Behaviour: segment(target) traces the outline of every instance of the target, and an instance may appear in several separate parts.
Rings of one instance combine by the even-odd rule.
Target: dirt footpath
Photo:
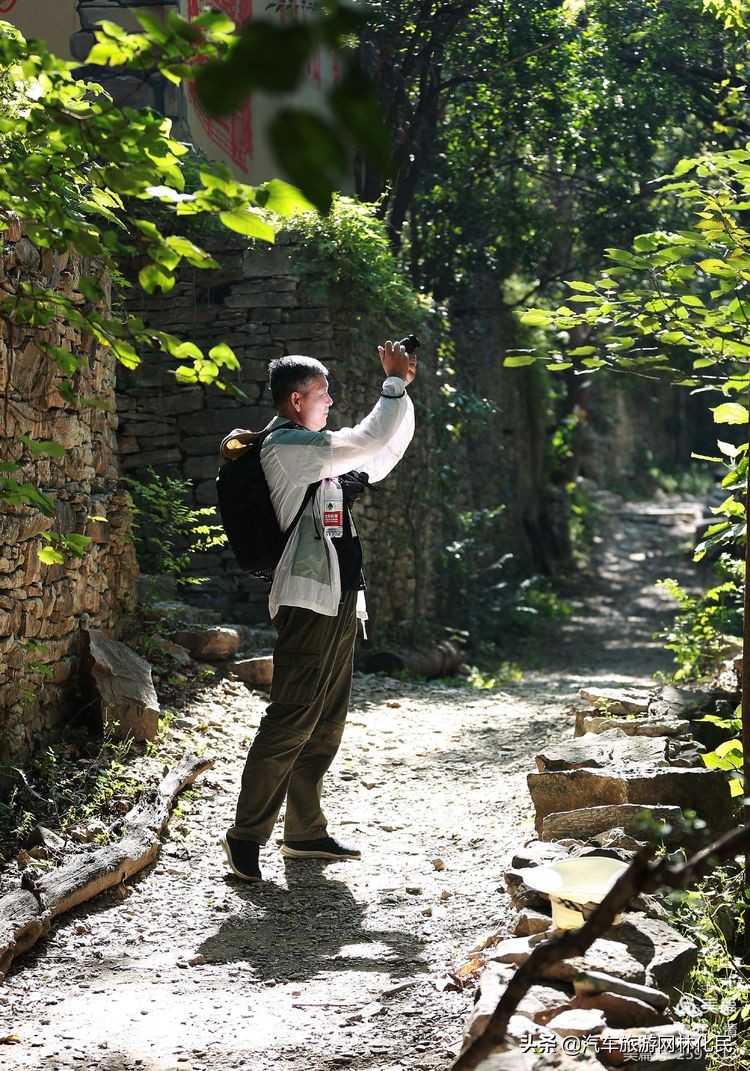
[[[260,854],[265,883],[247,886],[229,874],[217,838],[230,822],[244,756],[265,705],[263,697],[227,680],[208,688],[177,718],[175,749],[197,730],[217,765],[199,780],[170,823],[157,864],[117,890],[64,917],[46,940],[15,964],[0,994],[0,1038],[19,1042],[0,1044],[0,1068],[47,1071],[73,1067],[109,1071],[218,1071],[229,1068],[283,1071],[447,1069],[458,1050],[472,997],[472,979],[462,986],[460,971],[487,933],[506,933],[511,911],[497,884],[509,852],[534,833],[525,779],[540,745],[571,734],[571,718],[564,713],[583,685],[648,683],[654,670],[670,665],[651,634],[666,621],[674,606],[652,588],[658,576],[685,574],[684,546],[696,509],[671,501],[667,515],[632,506],[612,516],[592,567],[580,580],[572,614],[548,633],[534,657],[545,664],[517,683],[489,691],[358,676],[342,750],[328,778],[325,804],[331,830],[364,852],[360,862],[284,861],[273,841]]]

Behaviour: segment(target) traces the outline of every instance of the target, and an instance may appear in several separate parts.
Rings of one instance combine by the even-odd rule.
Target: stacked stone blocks
[[[31,482],[56,503],[52,518],[31,507],[0,505],[0,762],[24,760],[70,711],[75,689],[81,615],[100,628],[113,629],[132,604],[135,563],[130,538],[128,500],[118,485],[114,396],[114,357],[62,318],[62,314],[44,329],[43,339],[87,358],[77,380],[78,400],[104,400],[108,409],[73,404],[60,393],[61,371],[39,347],[38,329],[3,320],[0,330],[0,426],[2,433],[2,461],[20,464],[20,470],[10,475],[20,483]],[[10,220],[5,227],[0,287],[7,294],[16,294],[22,284],[51,289],[78,306],[84,300],[77,284],[93,267],[74,252],[60,254],[32,243],[19,220]],[[37,557],[47,531],[83,533],[93,539],[84,558],[68,557],[63,565],[47,566]],[[20,436],[37,441],[53,440],[66,448],[64,457],[34,456]]]

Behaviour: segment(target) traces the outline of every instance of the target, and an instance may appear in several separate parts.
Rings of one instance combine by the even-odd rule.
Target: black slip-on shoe
[[[257,882],[263,880],[259,865],[259,856],[260,844],[247,840],[241,840],[233,837],[227,833],[220,839],[220,843],[224,847],[231,870],[240,879],[251,882]]]
[[[361,851],[341,844],[332,836],[327,836],[319,839],[304,841],[293,841],[285,840],[281,849],[281,854],[287,858],[301,859],[306,858],[337,859],[361,859]]]

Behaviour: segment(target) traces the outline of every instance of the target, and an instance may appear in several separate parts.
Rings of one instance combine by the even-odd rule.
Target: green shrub
[[[149,480],[144,482],[133,478],[123,479],[132,488],[133,531],[140,570],[145,573],[165,574],[174,577],[179,585],[194,585],[203,583],[208,579],[190,574],[190,561],[192,554],[223,544],[227,541],[220,524],[207,522],[217,517],[214,507],[195,508],[188,503],[193,489],[188,481],[157,474],[153,468],[148,468]]]
[[[705,678],[718,668],[727,649],[741,642],[744,581],[744,564],[724,554],[716,568],[724,581],[700,595],[691,595],[674,579],[666,578],[656,585],[677,600],[679,608],[672,627],[657,634],[657,638],[663,639],[665,648],[674,652],[674,661],[678,668],[674,674],[675,681]]]

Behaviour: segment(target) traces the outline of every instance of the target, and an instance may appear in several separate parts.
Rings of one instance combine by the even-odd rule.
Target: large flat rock
[[[84,650],[80,668],[82,691],[97,705],[102,724],[118,740],[133,739],[137,741],[153,740],[157,734],[160,708],[153,682],[151,666],[147,661],[120,642],[95,629],[83,630]]]
[[[641,963],[646,970],[646,984],[668,993],[673,999],[684,989],[689,973],[698,960],[698,948],[668,924],[639,912],[628,912],[620,923],[610,928],[606,934],[607,938],[622,942],[627,948],[630,955]]]
[[[694,811],[705,820],[712,836],[717,836],[733,827],[733,807],[725,774],[721,771],[686,768],[634,768],[617,772],[583,769],[528,774],[527,783],[536,811],[535,820],[537,833],[541,835],[546,815],[595,806],[633,804],[649,806],[674,806]]]
[[[577,997],[570,1006],[586,1010],[597,1009],[603,1013],[607,1027],[622,1029],[666,1025],[670,1021],[665,1014],[658,1011],[645,1002],[633,997],[608,992],[604,992],[594,996],[589,995]],[[555,1025],[550,1023],[551,1028]]]
[[[653,694],[649,690],[622,690],[585,688],[580,690],[581,697],[597,710],[610,715],[633,715],[646,714]]]
[[[630,736],[662,736],[675,737],[687,735],[690,730],[690,721],[669,716],[657,717],[649,714],[629,719],[625,717],[609,717],[599,714],[592,714],[584,710],[577,709],[574,734],[578,738],[588,733],[606,733],[618,731]]]
[[[168,638],[173,642],[188,650],[192,658],[199,660],[220,662],[233,658],[239,649],[240,637],[238,630],[233,628],[214,626],[209,627],[196,625],[189,628],[176,631],[170,634]]]
[[[245,659],[237,660],[229,664],[228,669],[237,676],[250,688],[260,688],[267,689],[271,686],[273,675],[273,656],[257,656]]]
[[[680,688],[673,686],[665,686],[651,700],[648,707],[648,713],[652,715],[691,720],[700,716],[714,711],[717,699],[724,697],[724,693],[714,690]]]
[[[584,956],[558,961],[544,969],[540,976],[545,980],[572,984],[575,977],[583,971],[594,971],[611,975],[641,985],[648,984],[647,968],[630,953],[627,946],[619,941],[603,938],[594,941]],[[524,963],[539,940],[540,934],[529,938],[511,938],[495,946],[489,959],[493,962],[518,966]]]
[[[479,986],[475,994],[475,1004],[464,1031],[465,1038],[474,1038],[483,1032],[487,1023],[515,972],[513,967],[496,962],[490,962],[483,970],[479,980]],[[555,985],[536,984],[532,986],[516,1008],[517,1014],[522,1015],[538,1024],[543,1024],[566,1008],[574,998],[572,986],[563,984]]]
[[[626,764],[647,764],[653,767],[669,766],[667,737],[645,737],[629,736],[620,731],[612,731],[605,734],[592,733],[545,748],[535,759],[538,770],[542,772],[586,768],[618,769]]]
[[[642,824],[645,807],[635,804],[619,804],[579,808],[546,815],[542,820],[541,839],[546,842],[572,838],[585,841],[613,829],[622,830],[626,836],[645,840]],[[672,840],[681,842],[684,823],[680,807],[654,807],[650,809],[652,820],[668,823],[672,830]]]

